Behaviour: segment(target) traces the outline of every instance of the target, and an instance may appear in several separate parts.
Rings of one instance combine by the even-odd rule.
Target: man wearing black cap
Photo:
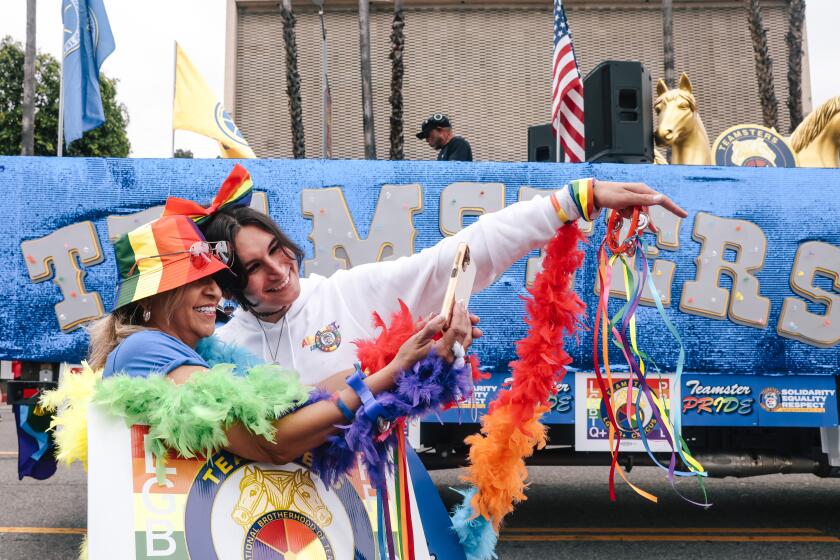
[[[418,139],[425,139],[430,146],[439,152],[437,157],[437,161],[472,161],[472,153],[470,145],[464,138],[453,135],[449,119],[445,114],[437,113],[423,121],[420,132],[416,134]]]

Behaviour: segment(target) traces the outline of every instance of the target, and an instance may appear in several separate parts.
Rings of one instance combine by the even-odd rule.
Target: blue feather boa
[[[444,406],[469,396],[472,389],[471,368],[469,363],[457,368],[432,351],[422,360],[398,375],[395,390],[378,393],[376,398],[389,418],[410,418],[422,417]],[[393,434],[381,441],[377,438],[380,434],[377,424],[368,418],[361,407],[356,413],[354,421],[346,426],[340,426],[341,432],[330,437],[326,443],[313,451],[312,469],[328,484],[334,483],[355,464],[356,453],[360,454],[374,488],[384,489],[387,475],[393,471],[392,453],[396,440]],[[323,400],[325,394],[314,394],[310,399]]]
[[[243,375],[248,369],[261,363],[261,361],[253,354],[247,350],[234,344],[224,342],[214,335],[199,340],[195,351],[212,367],[219,364],[231,364],[235,365],[237,375]]]
[[[464,550],[467,560],[489,560],[498,558],[495,552],[498,536],[487,518],[477,514],[471,506],[471,501],[477,490],[474,486],[465,491],[453,489],[464,497],[462,503],[454,509],[451,518],[453,528]]]

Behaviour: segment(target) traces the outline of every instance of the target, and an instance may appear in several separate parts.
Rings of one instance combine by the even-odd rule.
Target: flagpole
[[[174,137],[175,133],[174,124],[174,107],[176,91],[175,91],[177,76],[177,41],[173,41],[173,71],[172,94],[172,109],[173,113],[171,123],[172,126],[171,131],[170,156],[174,158],[175,151],[174,144]]]
[[[64,136],[63,132],[64,124],[64,80],[63,67],[65,62],[64,49],[64,41],[62,41],[62,52],[60,70],[60,87],[59,104],[58,127],[57,150],[57,157],[63,157],[63,140]]]

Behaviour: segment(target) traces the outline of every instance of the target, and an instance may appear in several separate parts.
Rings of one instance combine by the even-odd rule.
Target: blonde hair
[[[104,367],[110,353],[127,338],[133,334],[149,328],[143,323],[144,303],[146,308],[159,301],[161,306],[165,311],[163,319],[163,324],[168,324],[171,320],[175,310],[179,308],[182,301],[186,285],[175,289],[143,299],[115,310],[111,313],[92,323],[87,329],[89,336],[89,344],[87,361],[94,371]]]

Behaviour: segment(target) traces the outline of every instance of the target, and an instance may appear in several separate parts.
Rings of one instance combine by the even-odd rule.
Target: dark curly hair
[[[302,249],[297,245],[285,234],[281,230],[269,216],[249,207],[241,206],[223,208],[215,213],[211,218],[199,226],[208,242],[226,241],[233,251],[233,258],[230,267],[236,275],[236,280],[227,281],[219,285],[222,289],[240,304],[246,311],[252,311],[255,303],[249,302],[244,293],[248,283],[248,274],[235,254],[236,236],[241,228],[247,226],[254,226],[272,235],[283,250],[294,255],[300,269],[304,255]]]

